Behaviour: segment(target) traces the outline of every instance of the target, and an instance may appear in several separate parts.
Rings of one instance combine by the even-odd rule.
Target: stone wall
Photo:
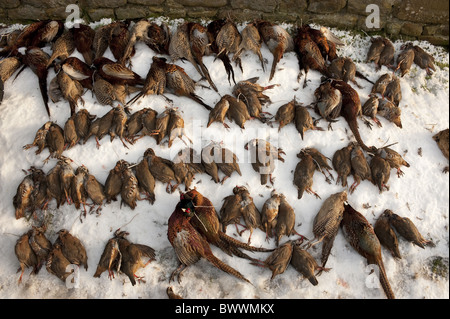
[[[145,18],[163,15],[172,18],[181,18],[193,20],[221,18],[230,15],[238,21],[250,20],[256,18],[262,18],[277,22],[287,22],[292,23],[311,22],[339,28],[382,32],[392,37],[413,38],[427,40],[434,44],[449,45],[449,4],[448,0],[289,0],[133,0],[0,0],[0,22],[10,24],[15,22],[28,23],[33,20],[48,19],[63,19],[67,18],[66,5],[71,4],[77,4],[81,9],[81,17],[88,21],[97,21],[102,18],[125,19]],[[380,10],[380,29],[368,29],[365,22],[368,15],[365,8],[370,4],[376,4]]]

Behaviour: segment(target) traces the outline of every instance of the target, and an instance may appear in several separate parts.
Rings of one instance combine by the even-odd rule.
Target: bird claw
[[[134,277],[136,277],[139,284],[140,283],[142,282],[145,283],[147,282],[143,279],[145,277],[143,276],[138,276],[134,274]]]
[[[334,131],[333,130],[331,121],[328,125],[328,130]]]
[[[364,120],[364,123],[371,131],[372,129],[373,124],[366,120]]]

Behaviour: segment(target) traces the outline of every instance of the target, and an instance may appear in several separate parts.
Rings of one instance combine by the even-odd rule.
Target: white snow
[[[33,220],[15,219],[12,201],[17,187],[25,175],[22,171],[33,165],[47,172],[57,163],[54,158],[44,165],[43,161],[48,155],[48,149],[35,156],[35,148],[24,150],[22,146],[32,142],[36,131],[48,120],[40,94],[37,77],[27,68],[14,82],[12,78],[5,83],[5,95],[0,110],[0,246],[0,298],[167,298],[166,289],[169,285],[184,298],[258,298],[275,299],[319,298],[328,299],[347,298],[384,299],[384,294],[363,258],[352,249],[339,230],[327,266],[332,269],[318,277],[319,286],[313,286],[291,267],[270,281],[271,270],[254,266],[244,259],[228,256],[213,245],[212,250],[216,256],[243,274],[253,285],[241,281],[219,270],[203,259],[185,270],[181,284],[169,281],[170,274],[178,265],[175,253],[167,238],[167,222],[179,198],[179,193],[167,194],[163,184],[157,181],[155,205],[141,200],[134,211],[119,201],[103,205],[101,215],[91,214],[81,223],[78,210],[67,204],[58,209],[54,200],[49,204],[47,237],[54,243],[58,229],[67,228],[84,243],[88,256],[89,270],[79,269],[79,288],[70,288],[43,267],[38,275],[30,275],[31,268],[25,271],[22,283],[18,285],[18,261],[14,253],[14,245],[19,236],[30,228]],[[449,177],[441,171],[448,163],[431,136],[449,126],[449,54],[443,48],[415,41],[443,64],[431,77],[415,65],[401,81],[403,98],[401,104],[403,129],[380,117],[382,129],[375,125],[371,131],[359,120],[361,136],[367,145],[381,146],[397,142],[392,148],[400,153],[412,166],[402,168],[405,174],[399,179],[392,169],[389,184],[391,189],[380,194],[376,186],[364,180],[354,193],[348,196],[348,202],[373,224],[381,213],[388,208],[401,215],[412,219],[426,239],[432,239],[436,246],[422,249],[400,238],[401,260],[395,260],[386,249],[382,250],[386,271],[396,297],[402,299],[449,298],[449,278],[431,276],[426,264],[431,256],[449,257]],[[218,212],[224,197],[230,195],[235,185],[246,185],[260,210],[273,189],[284,194],[296,212],[296,231],[312,239],[312,221],[326,197],[343,190],[342,186],[326,183],[323,174],[315,172],[313,188],[323,199],[305,193],[299,201],[293,182],[293,171],[298,161],[296,155],[303,147],[315,147],[328,157],[354,139],[344,118],[333,124],[333,130],[307,131],[303,141],[292,123],[279,131],[276,123],[272,128],[256,120],[248,121],[242,131],[235,123],[226,122],[232,127],[228,131],[219,123],[214,123],[207,129],[208,111],[191,100],[168,94],[185,118],[186,134],[194,143],[193,147],[198,150],[213,140],[232,150],[239,158],[242,177],[234,173],[223,185],[215,184],[207,174],[196,175],[193,186],[212,201]],[[265,92],[273,102],[264,110],[274,115],[279,107],[295,98],[306,106],[314,100],[313,93],[320,83],[320,73],[310,70],[308,86],[304,89],[297,79],[299,68],[295,52],[286,53],[279,64],[273,80],[269,83],[269,71],[263,72],[257,56],[250,52],[242,54],[243,73],[233,63],[236,81],[258,76],[260,85],[281,84]],[[151,146],[160,157],[173,158],[185,145],[181,139],[175,139],[171,149],[165,143],[158,147],[153,137],[144,137],[127,150],[117,138],[112,143],[107,136],[100,141],[101,147],[97,150],[93,137],[84,145],[77,145],[63,154],[74,160],[74,167],[84,164],[99,181],[104,183],[110,170],[120,158],[136,164],[147,148]],[[156,260],[136,273],[147,281],[133,287],[126,275],[120,274],[111,282],[105,271],[99,279],[93,275],[106,242],[120,226],[127,231],[132,242],[148,245],[156,250]],[[254,138],[264,138],[285,151],[285,162],[276,162],[273,188],[260,185],[259,176],[252,168],[244,144]],[[384,67],[376,72],[374,65],[364,63],[370,43],[369,38],[332,29],[346,44],[338,53],[352,58],[360,71],[373,81],[389,70]],[[203,59],[220,93],[199,86],[195,92],[213,107],[223,94],[231,94],[233,85],[229,84],[222,62],[211,55]],[[145,78],[154,54],[144,43],[137,43],[132,70]],[[50,101],[51,119],[63,127],[70,113],[68,102],[62,101],[55,104]],[[149,95],[132,106],[133,112],[149,106],[161,113],[167,104],[163,98]],[[92,114],[102,117],[111,107],[100,105],[89,91],[83,95],[86,109]],[[263,232],[255,229],[251,243],[256,246],[275,247],[274,239],[267,243]],[[371,89],[370,83],[357,78],[362,90],[351,84],[360,93],[361,103],[365,102]],[[193,79],[199,80],[200,76],[189,62],[177,61]],[[226,233],[247,243],[249,232],[237,235],[234,226],[230,224]],[[269,70],[273,56],[263,43],[262,52]],[[310,252],[320,261],[321,243]],[[269,253],[254,253],[255,257],[264,260]],[[395,41],[396,56],[403,42]],[[48,78],[48,83],[55,75],[52,69]],[[104,56],[114,59],[109,49]],[[327,123],[322,121],[318,124],[326,129]],[[106,19],[92,25],[110,22]],[[72,56],[83,57],[77,51]],[[349,186],[354,181],[349,176]]]

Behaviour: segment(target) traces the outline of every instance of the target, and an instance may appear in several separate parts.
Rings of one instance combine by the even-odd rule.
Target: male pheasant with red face
[[[187,267],[194,264],[202,258],[206,259],[219,269],[236,277],[242,280],[249,282],[241,273],[226,264],[213,255],[209,244],[206,240],[194,227],[191,223],[191,219],[195,217],[195,208],[191,199],[182,199],[177,205],[168,221],[168,238],[175,251],[177,258],[180,263],[179,267],[172,273],[170,281],[177,277],[180,283],[182,273]]]

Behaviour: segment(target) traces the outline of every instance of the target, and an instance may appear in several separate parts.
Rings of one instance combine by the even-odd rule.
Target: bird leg
[[[243,232],[244,233],[247,229],[248,231],[249,229],[250,233],[248,240],[248,243],[246,244],[250,245],[252,233],[253,233],[253,229],[244,225],[240,224],[240,225],[244,227],[244,229],[242,231],[238,232],[241,237]]]
[[[125,137],[125,139],[128,143],[133,144],[135,144],[136,141],[140,139],[144,136],[146,135],[140,135],[136,134],[130,137]]]
[[[145,277],[143,276],[138,276],[135,274],[133,274],[135,278],[137,278],[138,283],[142,283],[140,282],[146,283],[146,282],[143,278]]]
[[[274,185],[274,183],[275,177],[272,177],[272,174],[269,174],[269,180],[272,185]]]
[[[303,243],[304,240],[308,240],[308,238],[307,238],[303,235],[302,235],[299,233],[294,229],[293,228],[293,233],[296,235],[300,236],[301,243]]]
[[[173,105],[173,101],[174,100],[170,99],[163,94],[160,94],[166,101],[167,102],[172,105]]]
[[[222,184],[226,181],[225,180],[229,178],[229,176],[224,176],[224,177],[221,182],[221,185],[224,185]]]
[[[373,124],[368,121],[367,119],[363,118],[363,121],[366,126],[370,129],[372,130],[372,128]]]
[[[305,77],[303,85],[303,88],[306,88],[307,86],[307,82],[311,80],[307,79],[307,72],[305,72]]]
[[[228,130],[230,129],[230,126],[227,124],[223,122],[222,121],[223,126]]]
[[[270,242],[270,238],[267,230],[266,229],[266,233],[265,242],[266,240],[268,244]]]
[[[114,273],[112,270],[108,269],[108,278],[111,280],[115,278]]]
[[[100,148],[100,144],[99,141],[97,137],[95,137],[96,142],[96,146],[98,150]]]
[[[263,86],[263,91],[269,89],[271,89],[275,87],[280,86],[280,84],[275,84],[271,85],[268,86],[264,87]]]
[[[123,137],[119,137],[119,138],[125,148],[126,147],[128,150],[129,148],[125,143],[122,138]]]
[[[185,264],[181,263],[180,264],[174,271],[173,271],[169,280],[169,284],[173,279],[174,281],[174,277],[178,277],[178,283],[181,284],[181,282],[182,272],[188,267]]]
[[[313,243],[312,244],[310,240],[307,244],[305,244],[305,248],[303,249],[307,250],[319,243],[322,242],[326,235],[323,236],[315,242]]]
[[[404,172],[399,168],[397,168],[397,174],[398,178],[399,178],[404,175]]]
[[[43,163],[46,164],[47,164],[52,156],[52,155],[51,153],[48,157],[43,160]]]
[[[387,185],[383,183],[381,185],[380,195],[382,192],[383,188],[385,188],[388,192],[390,188],[388,185]]]
[[[66,199],[68,204],[70,205],[74,203],[73,202],[70,197],[69,197],[66,189],[64,190]]]
[[[27,150],[32,147],[36,145],[33,144],[27,144],[22,147],[24,148],[22,149]]]
[[[21,275],[20,276],[18,280],[18,284],[20,284],[22,281],[22,277],[25,269],[22,269]],[[18,271],[21,270],[21,266],[18,270]]]
[[[319,270],[317,274],[316,275],[316,276],[320,276],[323,271],[327,272],[331,270],[331,268],[326,268],[322,266],[323,267],[318,267],[315,269]]]
[[[315,192],[310,188],[309,188],[305,190],[307,191],[306,192],[310,194],[313,194],[316,198],[321,199],[321,197]]]
[[[352,194],[355,190],[356,188],[360,183],[359,179],[358,181],[356,181],[351,185],[350,190],[350,194]]]

